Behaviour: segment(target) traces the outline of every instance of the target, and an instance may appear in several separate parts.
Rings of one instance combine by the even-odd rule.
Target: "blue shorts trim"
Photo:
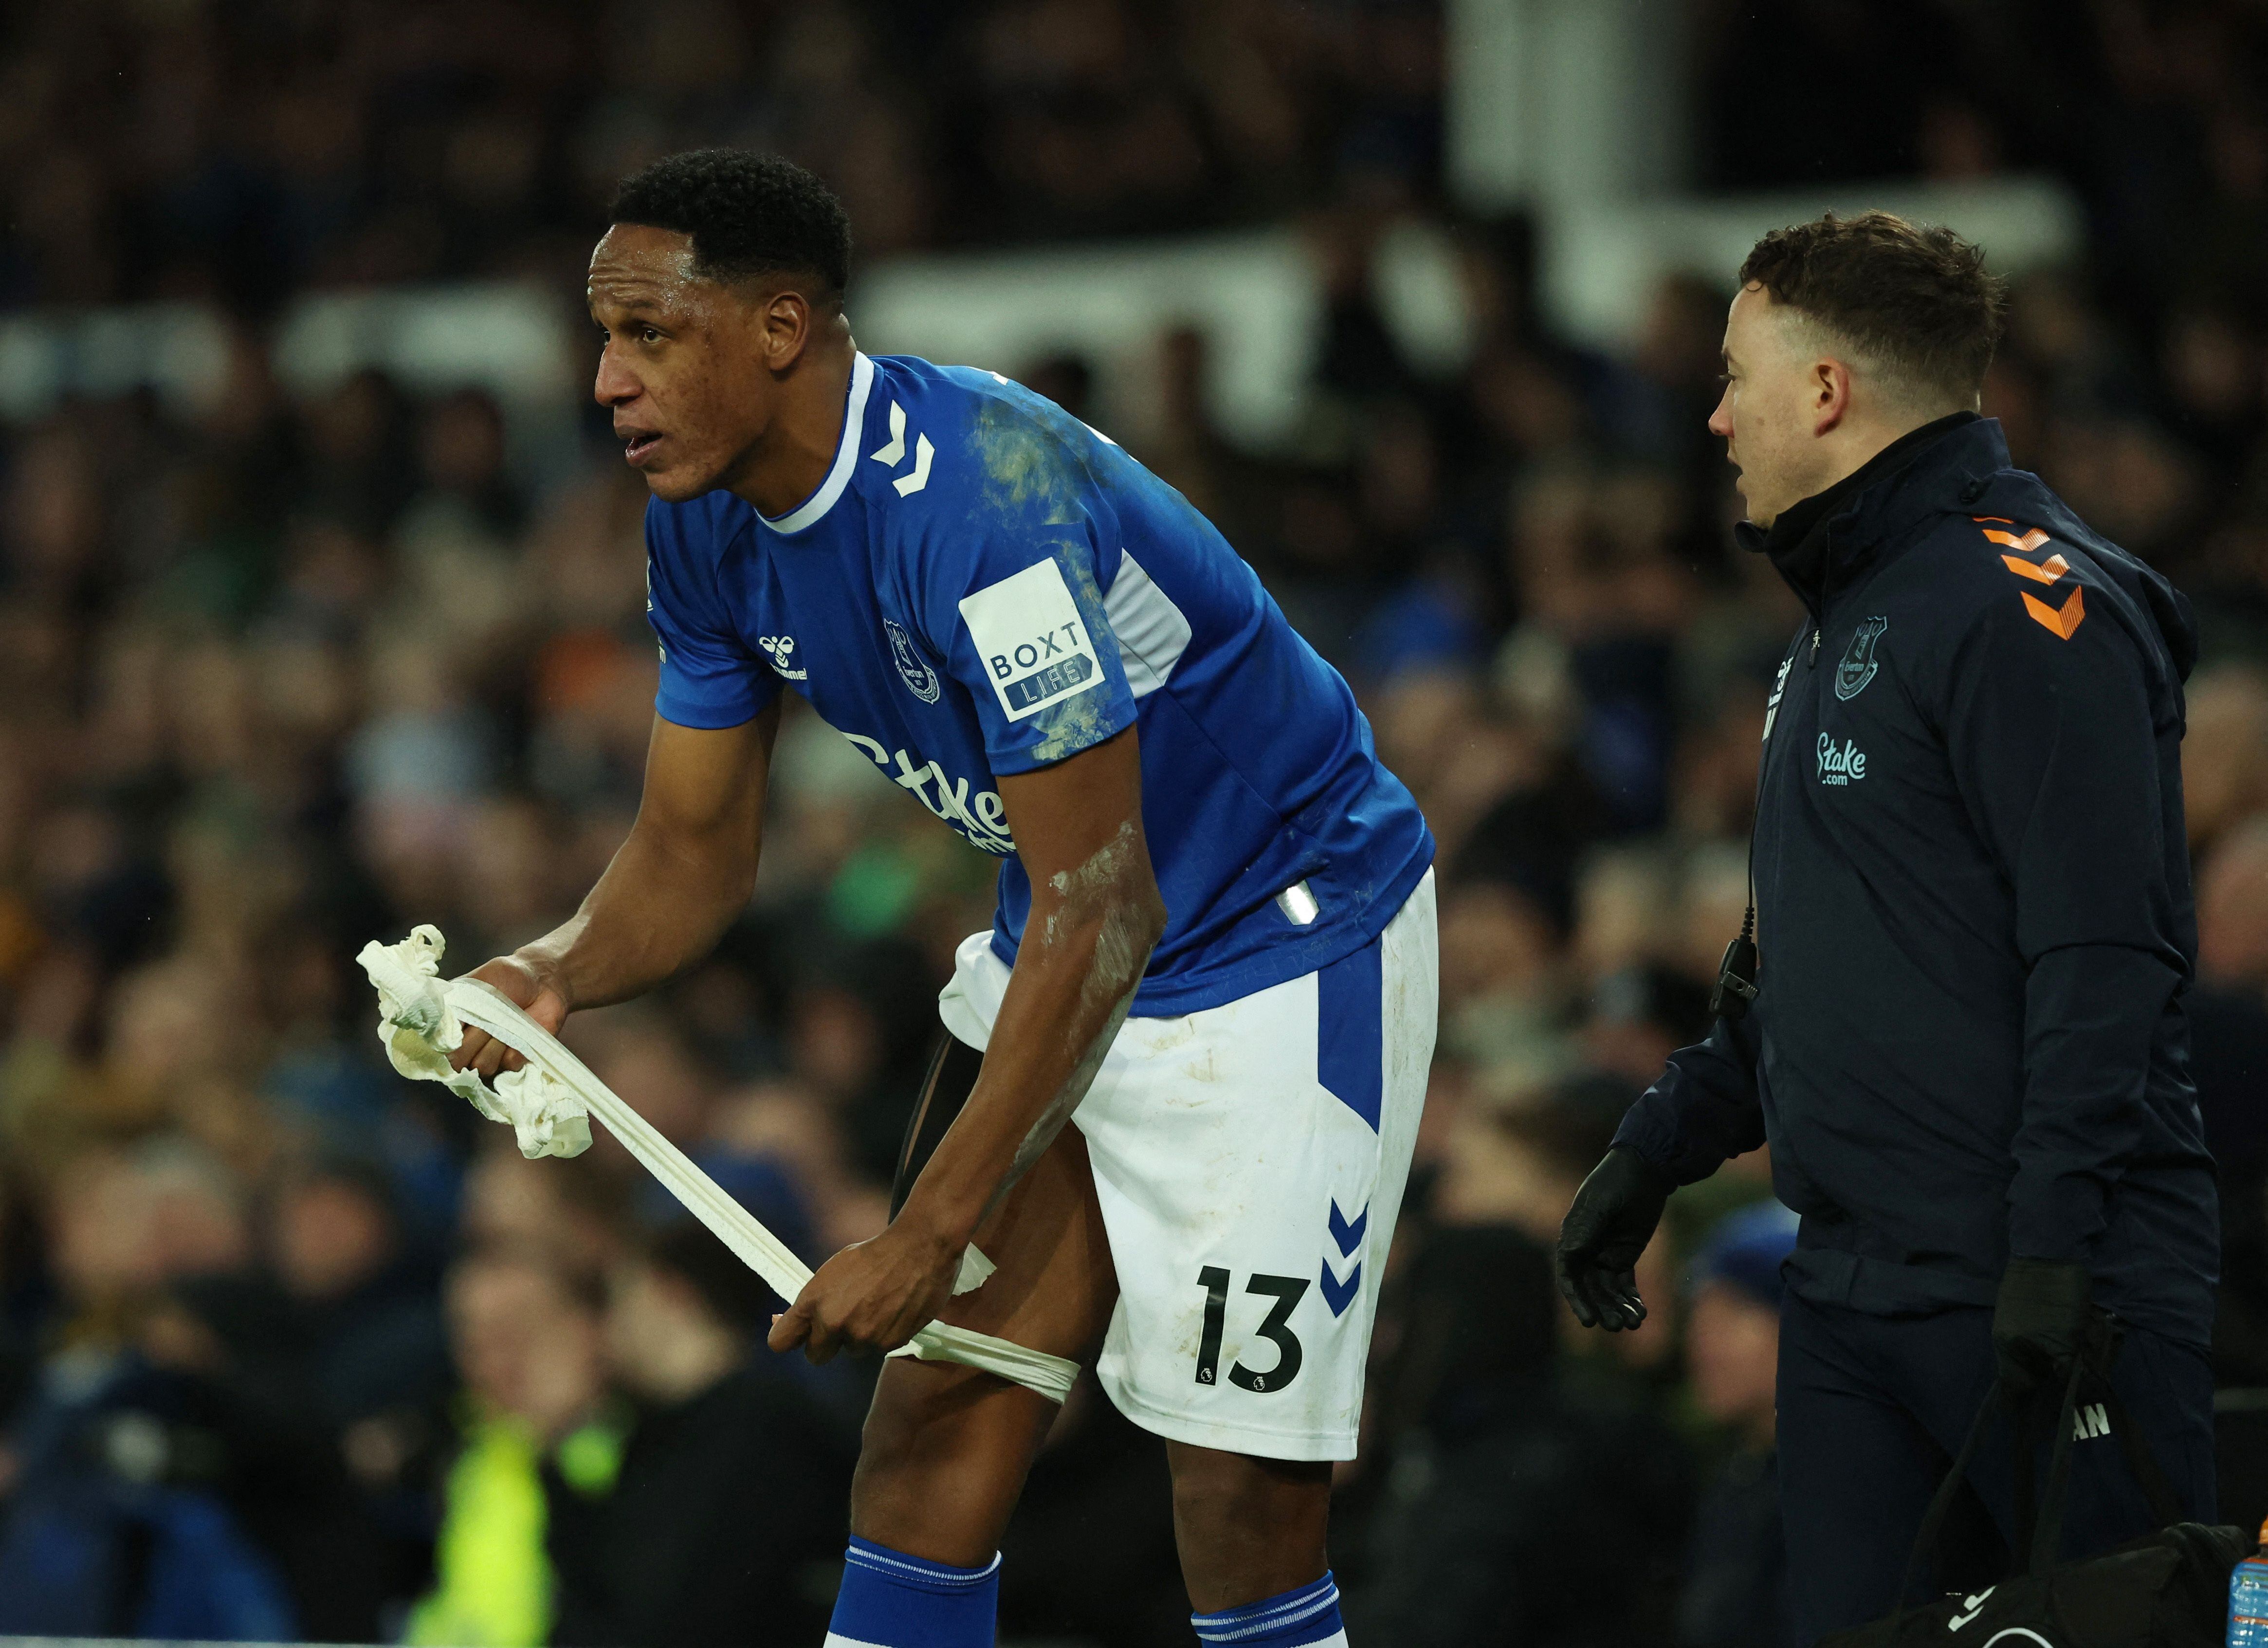
[[[1382,975],[1381,938],[1373,938],[1361,948],[1326,966],[1318,973],[1318,1079],[1324,1087],[1365,1121],[1375,1133],[1379,1129],[1383,1098]]]

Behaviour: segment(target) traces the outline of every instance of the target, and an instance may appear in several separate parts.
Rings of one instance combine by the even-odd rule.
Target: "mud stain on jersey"
[[[988,482],[983,502],[995,511],[1037,512],[1023,524],[1071,525],[1083,519],[1079,498],[1088,475],[1067,439],[1025,408],[1006,401],[987,398],[976,415],[972,439]]]
[[[1076,694],[1038,713],[1033,722],[1040,735],[1030,754],[1042,763],[1059,761],[1103,740],[1116,730],[1109,725],[1110,691],[1098,687]],[[1053,556],[1069,585],[1098,658],[1108,666],[1120,665],[1117,645],[1104,614],[1104,598],[1096,581],[1084,543],[1064,542],[1057,548]]]
[[[1038,714],[1035,719],[1042,734],[1029,752],[1035,760],[1044,764],[1060,761],[1104,740],[1113,730],[1108,724],[1109,698],[1108,693],[1099,690],[1082,693]]]
[[[1145,1056],[1155,1057],[1194,1040],[1197,1034],[1197,1026],[1193,1018],[1186,1015],[1171,1019],[1140,1020],[1144,1035]]]

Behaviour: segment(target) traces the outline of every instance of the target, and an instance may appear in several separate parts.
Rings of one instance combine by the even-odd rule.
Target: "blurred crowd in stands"
[[[1443,1027],[1417,1176],[1384,1298],[1363,1460],[1344,1469],[1335,1552],[1356,1641],[1431,1645],[1778,1643],[1771,1409],[1778,1258],[1793,1239],[1759,1154],[1681,1196],[1642,1276],[1654,1314],[1634,1335],[1580,1335],[1550,1289],[1543,1245],[1630,1100],[1705,1023],[1707,981],[1737,924],[1765,685],[1800,609],[1727,535],[1738,504],[1708,434],[1727,272],[1668,281],[1625,358],[1567,346],[1533,314],[1525,228],[1452,221],[1481,335],[1469,366],[1443,379],[1402,357],[1366,283],[1367,239],[1399,212],[1437,213],[1441,18],[1420,0],[801,4],[137,4],[18,10],[0,48],[0,298],[13,304],[198,297],[236,317],[227,393],[198,418],[140,396],[68,406],[0,439],[0,1632],[530,1644],[813,1643],[824,1622],[868,1367],[783,1363],[749,1349],[776,1304],[604,1138],[582,1159],[530,1163],[457,1100],[385,1068],[355,950],[432,921],[468,967],[571,912],[635,809],[655,670],[642,612],[642,482],[600,445],[537,492],[496,403],[472,391],[421,401],[371,373],[293,399],[269,375],[261,318],[306,284],[521,273],[572,290],[610,180],[659,150],[699,140],[786,147],[844,191],[864,249],[1168,227],[1328,208],[1314,239],[1332,300],[1300,458],[1240,452],[1206,423],[1203,336],[1159,338],[1152,428],[1116,428],[1082,358],[996,363],[1126,441],[1222,524],[1306,635],[1347,673],[1441,842]],[[1789,182],[1799,140],[1743,138],[1719,96],[1797,50],[1934,64],[1823,164],[1856,174],[2058,166],[2090,209],[2090,262],[2022,282],[1987,399],[2016,456],[2197,601],[2205,636],[2184,762],[2202,927],[2196,1071],[2226,1196],[2227,1511],[2257,1521],[2268,1491],[2248,1430],[2268,1393],[2268,121],[2252,89],[2268,18],[2257,5],[2035,4],[1799,6],[1696,4],[1708,164],[1722,183]],[[990,920],[990,862],[939,828],[814,717],[784,727],[758,896],[713,958],[648,1002],[578,1017],[569,1038],[600,1075],[810,1259],[874,1232],[954,944]],[[1123,1648],[1187,1641],[1160,1446],[1083,1389],[1066,1409],[1005,1544],[1004,1638]],[[2062,55],[2062,74],[1982,79],[1997,37]]]
[[[866,256],[920,246],[1197,227],[1314,206],[1355,173],[1422,190],[1439,167],[1440,16],[1433,0],[998,0],[976,6],[873,0],[263,0],[228,7],[188,0],[91,0],[8,17],[0,129],[9,230],[0,256],[0,299],[83,302],[195,295],[264,305],[304,284],[580,272],[591,221],[622,177],[663,152],[710,142],[781,150],[822,171],[843,196]]]

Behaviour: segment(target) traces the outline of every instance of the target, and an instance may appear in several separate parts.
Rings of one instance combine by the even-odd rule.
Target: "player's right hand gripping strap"
[[[396,946],[367,944],[357,959],[380,993],[379,1036],[395,1069],[407,1077],[445,1082],[490,1118],[513,1123],[525,1154],[571,1154],[588,1145],[586,1115],[593,1115],[698,1219],[786,1300],[798,1297],[813,1275],[809,1268],[695,1164],[602,1083],[569,1050],[494,987],[468,977],[443,982],[438,974],[446,943],[437,928],[423,924]],[[965,1328],[932,1321],[890,1356],[957,1362],[1012,1381],[1060,1403],[1079,1372],[1077,1363]],[[474,1072],[451,1070],[446,1056],[460,1044],[466,1024],[478,1028],[523,1055],[528,1070],[502,1078],[492,1090]]]

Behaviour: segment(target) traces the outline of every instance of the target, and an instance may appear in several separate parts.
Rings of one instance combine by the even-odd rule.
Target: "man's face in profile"
[[[1735,297],[1729,312],[1723,345],[1724,390],[1708,428],[1727,442],[1727,457],[1738,472],[1737,486],[1752,524],[1766,528],[1788,507],[1816,490],[1822,460],[1812,429],[1818,389],[1813,352],[1799,348],[1807,329],[1762,287],[1752,283]]]
[[[611,414],[628,462],[643,473],[652,492],[666,502],[681,502],[735,481],[772,415],[773,386],[757,350],[762,325],[744,291],[695,273],[691,238],[674,232],[635,224],[616,224],[598,245],[590,265],[587,292],[592,317],[606,337],[593,395]]]

